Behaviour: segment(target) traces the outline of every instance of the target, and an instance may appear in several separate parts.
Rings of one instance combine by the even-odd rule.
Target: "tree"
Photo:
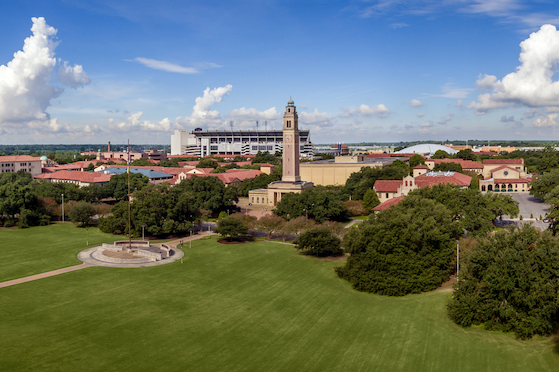
[[[401,168],[405,174],[406,176],[410,174],[410,167],[403,161],[399,159],[395,159],[391,164],[392,168],[393,167]]]
[[[244,221],[236,217],[230,216],[218,220],[217,225],[215,232],[219,234],[224,237],[226,237],[230,240],[234,240],[246,235],[248,231],[248,227]]]
[[[188,193],[192,195],[194,205],[199,209],[204,209],[212,211],[212,213],[216,213],[229,210],[233,212],[237,210],[235,204],[238,200],[235,188],[227,187],[216,177],[202,177],[194,176],[173,187],[173,190],[182,193]]]
[[[219,165],[217,161],[213,159],[209,158],[205,158],[200,161],[197,166],[199,168],[210,168],[214,169],[218,167],[219,167]]]
[[[348,201],[344,201],[343,203],[349,211],[350,215],[353,216],[359,216],[368,215],[370,212],[370,210],[365,208],[363,202],[364,201],[355,200],[352,200]]]
[[[113,197],[120,201],[127,200],[128,196],[128,173],[124,173],[119,175],[113,175],[108,183],[103,186],[103,195]],[[149,182],[149,178],[139,173],[130,173],[130,193],[134,193],[134,191],[138,190],[142,190]]]
[[[328,228],[332,234],[341,240],[346,236],[347,230],[344,223],[335,222],[331,221],[325,221],[322,226]]]
[[[431,157],[431,159],[443,159],[450,158],[450,154],[447,152],[443,150],[439,149]]]
[[[418,154],[414,154],[409,160],[409,165],[411,168],[415,167],[419,165],[424,165],[425,163],[425,158]]]
[[[363,200],[365,193],[370,189],[372,189],[376,180],[402,180],[402,178],[408,175],[408,168],[396,167],[391,165],[389,166],[371,168],[373,167],[363,167],[360,171],[351,174],[344,187],[343,192],[348,195],[351,195],[351,199],[358,200]]]
[[[272,238],[273,233],[280,231],[285,223],[285,219],[274,214],[267,214],[258,219],[255,224],[255,228],[260,231],[266,233],[268,239]]]
[[[473,175],[472,178],[470,186],[470,189],[477,190],[479,190],[479,185],[477,175]]]
[[[448,312],[452,320],[461,326],[466,326],[483,324],[486,329],[513,332],[520,338],[525,339],[537,335],[549,335],[556,329],[559,311],[559,238],[552,236],[550,232],[538,232],[532,225],[525,225],[519,229],[507,229],[485,237],[463,259],[460,274],[460,280],[448,305]]]
[[[458,172],[462,172],[463,170],[462,166],[460,164],[453,162],[442,162],[434,165],[433,171],[442,171],[446,172],[449,171]]]
[[[355,289],[379,294],[400,296],[407,294],[433,290],[449,279],[452,269],[451,263],[454,257],[455,239],[462,230],[460,224],[454,220],[451,211],[440,203],[417,195],[408,195],[405,199],[391,208],[370,216],[368,220],[360,225],[359,229],[350,229],[343,242],[344,249],[351,254],[344,266],[335,268],[338,276],[349,281]]]
[[[555,188],[559,185],[559,169],[554,169],[549,172],[547,172],[541,175],[536,175],[533,179],[530,184],[530,194],[536,197],[541,199],[545,199],[547,194],[551,192]]]
[[[295,242],[296,248],[303,251],[305,254],[309,255],[326,256],[344,253],[341,247],[341,241],[326,227],[317,227],[309,230],[299,236]]]
[[[380,204],[380,201],[374,189],[369,189],[365,194],[363,200],[363,207],[371,211],[372,209]]]
[[[87,226],[90,222],[91,218],[96,212],[94,206],[90,203],[83,201],[75,203],[69,211],[68,215],[73,223],[83,226]]]
[[[349,211],[343,203],[341,193],[322,188],[316,188],[303,191],[301,194],[289,193],[283,196],[281,201],[277,205],[274,213],[288,220],[301,216],[307,216],[319,222],[323,222],[327,220],[342,221],[346,221],[349,215]]]
[[[286,236],[293,234],[298,237],[303,233],[312,228],[316,226],[316,222],[314,220],[306,218],[305,216],[300,216],[290,220],[286,222],[282,229],[282,233]]]
[[[454,156],[454,158],[457,158],[465,160],[477,161],[477,157],[476,156],[472,151],[471,149],[465,149],[457,152]]]

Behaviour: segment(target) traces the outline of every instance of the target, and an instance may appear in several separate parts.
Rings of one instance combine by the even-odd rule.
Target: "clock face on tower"
[[[291,143],[292,141],[292,136],[288,135],[285,137],[285,142],[287,143]]]

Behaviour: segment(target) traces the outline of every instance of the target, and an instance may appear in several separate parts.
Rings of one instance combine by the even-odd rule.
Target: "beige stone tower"
[[[294,101],[290,98],[286,107],[284,114],[283,141],[283,169],[282,182],[296,182],[301,181],[299,170],[300,152],[298,122],[298,116],[294,105]]]

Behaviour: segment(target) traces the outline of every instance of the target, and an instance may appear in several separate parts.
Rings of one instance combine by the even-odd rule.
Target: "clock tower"
[[[290,97],[284,113],[283,140],[283,169],[282,182],[297,182],[301,181],[299,170],[300,149],[298,123],[298,116],[294,105],[294,101]]]

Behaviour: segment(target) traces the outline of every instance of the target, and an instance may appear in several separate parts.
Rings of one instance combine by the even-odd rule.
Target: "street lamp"
[[[88,228],[90,227],[86,226],[86,246],[88,246]],[[83,222],[84,226],[86,225],[86,221]]]
[[[61,194],[62,198],[62,220],[64,223],[64,194]]]
[[[142,228],[142,240],[144,240],[144,229],[146,225],[144,224],[146,223],[143,223],[141,224]]]
[[[303,210],[304,210],[306,217],[307,220],[308,218],[308,213],[307,209],[304,208]]]

